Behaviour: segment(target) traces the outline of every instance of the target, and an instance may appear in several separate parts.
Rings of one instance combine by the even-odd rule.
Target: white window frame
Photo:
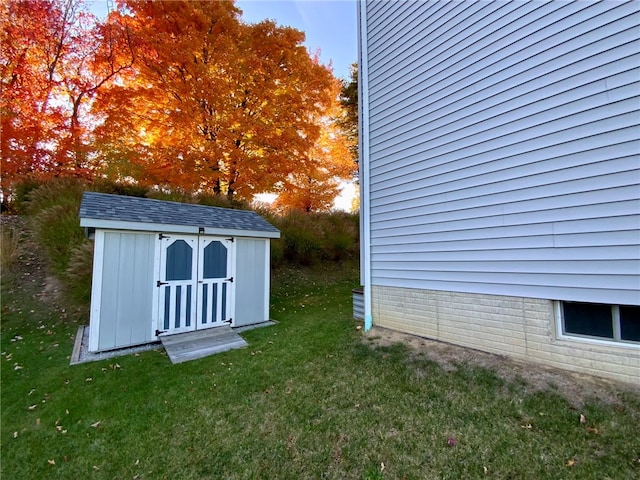
[[[614,338],[608,338],[592,336],[574,333],[565,332],[564,323],[564,316],[563,301],[557,299],[554,304],[556,323],[556,336],[558,339],[584,342],[584,343],[599,344],[618,347],[627,347],[635,349],[640,349],[640,342],[621,339],[620,320],[620,316],[619,305],[609,305],[612,311],[613,331]],[[589,302],[580,302],[583,303],[591,303]]]

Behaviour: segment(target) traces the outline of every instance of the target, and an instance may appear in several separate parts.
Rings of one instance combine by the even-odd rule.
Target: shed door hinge
[[[165,333],[167,331],[163,331],[157,330],[156,329],[155,334],[156,337],[160,335],[161,334]]]
[[[234,277],[231,277],[225,280],[226,281],[232,283],[234,282]]]
[[[159,239],[161,240],[165,238],[170,238],[170,237],[161,233],[159,235]]]
[[[163,285],[167,285],[169,283],[167,282],[161,282],[159,279],[157,282],[157,287],[159,287]]]
[[[232,238],[228,238],[225,240],[229,241],[233,243],[234,241],[234,237],[230,237]]]

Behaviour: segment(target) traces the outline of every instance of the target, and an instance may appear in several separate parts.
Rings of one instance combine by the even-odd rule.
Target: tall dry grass
[[[20,232],[14,227],[7,226],[3,225],[2,228],[0,242],[0,266],[3,271],[6,269],[11,269],[17,261],[22,251],[20,239]]]

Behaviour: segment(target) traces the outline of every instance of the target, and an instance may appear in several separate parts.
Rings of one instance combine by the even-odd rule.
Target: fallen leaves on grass
[[[96,422],[92,424],[91,423],[91,427],[96,428],[98,428],[101,423],[101,421],[98,421]]]
[[[573,467],[576,463],[575,459],[568,459],[566,463],[566,466],[569,467]]]

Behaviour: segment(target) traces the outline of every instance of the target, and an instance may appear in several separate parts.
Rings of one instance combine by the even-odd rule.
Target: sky
[[[243,11],[242,18],[249,23],[255,23],[265,19],[275,20],[278,25],[291,26],[306,33],[305,46],[314,54],[319,48],[321,62],[326,65],[332,63],[335,77],[348,79],[350,65],[357,61],[357,43],[356,0],[238,0],[235,5]]]
[[[320,49],[320,61],[327,66],[331,62],[335,77],[348,79],[350,65],[357,61],[357,43],[356,0],[236,0],[236,6],[243,11],[242,18],[246,23],[256,23],[266,19],[274,20],[280,26],[290,26],[305,32],[306,38],[305,45],[312,54]],[[107,0],[93,0],[91,9],[93,13],[102,18],[106,17],[107,7]]]

